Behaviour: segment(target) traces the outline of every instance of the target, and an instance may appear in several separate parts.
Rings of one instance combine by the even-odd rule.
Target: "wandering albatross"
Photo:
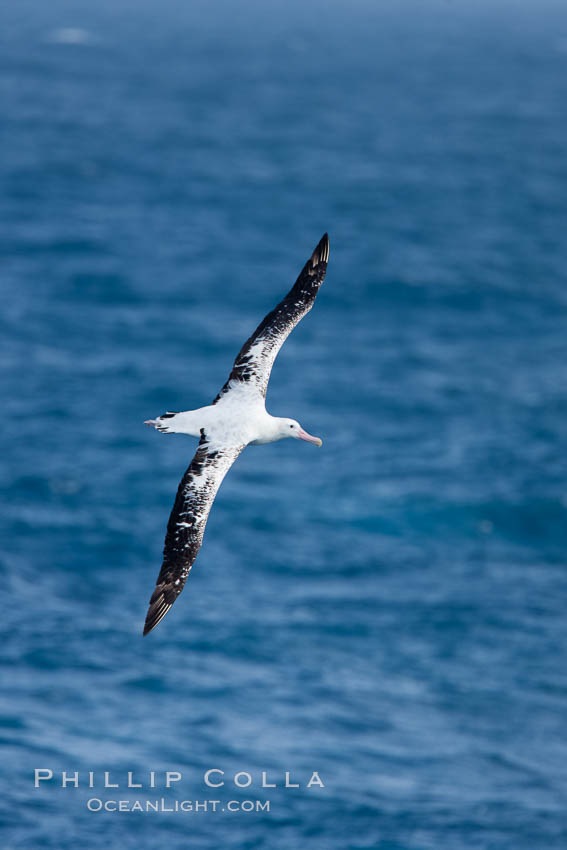
[[[175,413],[169,412],[145,423],[164,433],[181,433],[200,438],[197,450],[180,483],[167,526],[162,565],[154,591],[151,597],[143,631],[144,636],[155,628],[167,613],[182,590],[201,545],[208,516],[221,482],[236,458],[248,444],[259,445],[287,438],[301,439],[321,447],[322,440],[309,434],[295,420],[271,416],[265,409],[265,397],[272,367],[280,348],[291,331],[311,308],[325,276],[329,254],[329,239],[325,233],[302,270],[295,284],[285,297],[263,320],[238,353],[228,379],[211,405],[194,410]]]

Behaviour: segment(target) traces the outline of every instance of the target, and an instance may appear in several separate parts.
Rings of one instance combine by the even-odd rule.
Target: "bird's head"
[[[296,420],[284,418],[280,420],[280,438],[291,438],[300,439],[314,444],[320,447],[323,441],[319,438],[311,435],[304,430]]]

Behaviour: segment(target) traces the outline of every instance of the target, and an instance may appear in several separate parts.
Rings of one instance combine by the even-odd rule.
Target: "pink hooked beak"
[[[304,430],[300,427],[297,433],[299,438],[306,441],[314,444],[320,447],[322,444],[322,440],[319,438],[311,435]]]

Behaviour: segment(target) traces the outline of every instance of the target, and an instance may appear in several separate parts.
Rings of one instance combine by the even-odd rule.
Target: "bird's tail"
[[[172,420],[177,416],[177,413],[168,411],[155,419],[146,420],[144,423],[150,427],[153,427],[157,430],[164,433],[175,433],[176,431]]]

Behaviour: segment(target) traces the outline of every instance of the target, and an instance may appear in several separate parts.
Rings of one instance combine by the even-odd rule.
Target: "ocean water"
[[[0,179],[2,459],[1,488],[3,824],[2,847],[11,850],[164,847],[171,848],[378,850],[563,850],[567,845],[567,246],[567,6],[558,2],[299,3],[105,2],[94,4],[19,0],[0,11],[2,129]],[[325,441],[321,450],[291,441],[245,450],[223,483],[209,520],[204,544],[182,596],[155,632],[141,639],[147,603],[158,573],[167,515],[196,441],[143,428],[146,417],[206,404],[216,395],[242,342],[290,285],[324,230],[332,241],[327,277],[314,309],[289,338],[273,369],[268,410],[295,418]],[[220,801],[217,812],[89,812],[88,800]],[[228,812],[230,801],[270,801],[270,810]],[[208,769],[225,770],[226,786],[209,789],[202,778]],[[80,788],[61,788],[61,771],[79,772]],[[34,788],[34,769],[53,770],[53,780]],[[183,775],[169,790],[163,786],[166,769]],[[250,787],[234,787],[238,771],[252,775]],[[325,787],[305,787],[316,770]],[[125,788],[128,770],[142,790]],[[262,788],[262,770],[277,788]]]

